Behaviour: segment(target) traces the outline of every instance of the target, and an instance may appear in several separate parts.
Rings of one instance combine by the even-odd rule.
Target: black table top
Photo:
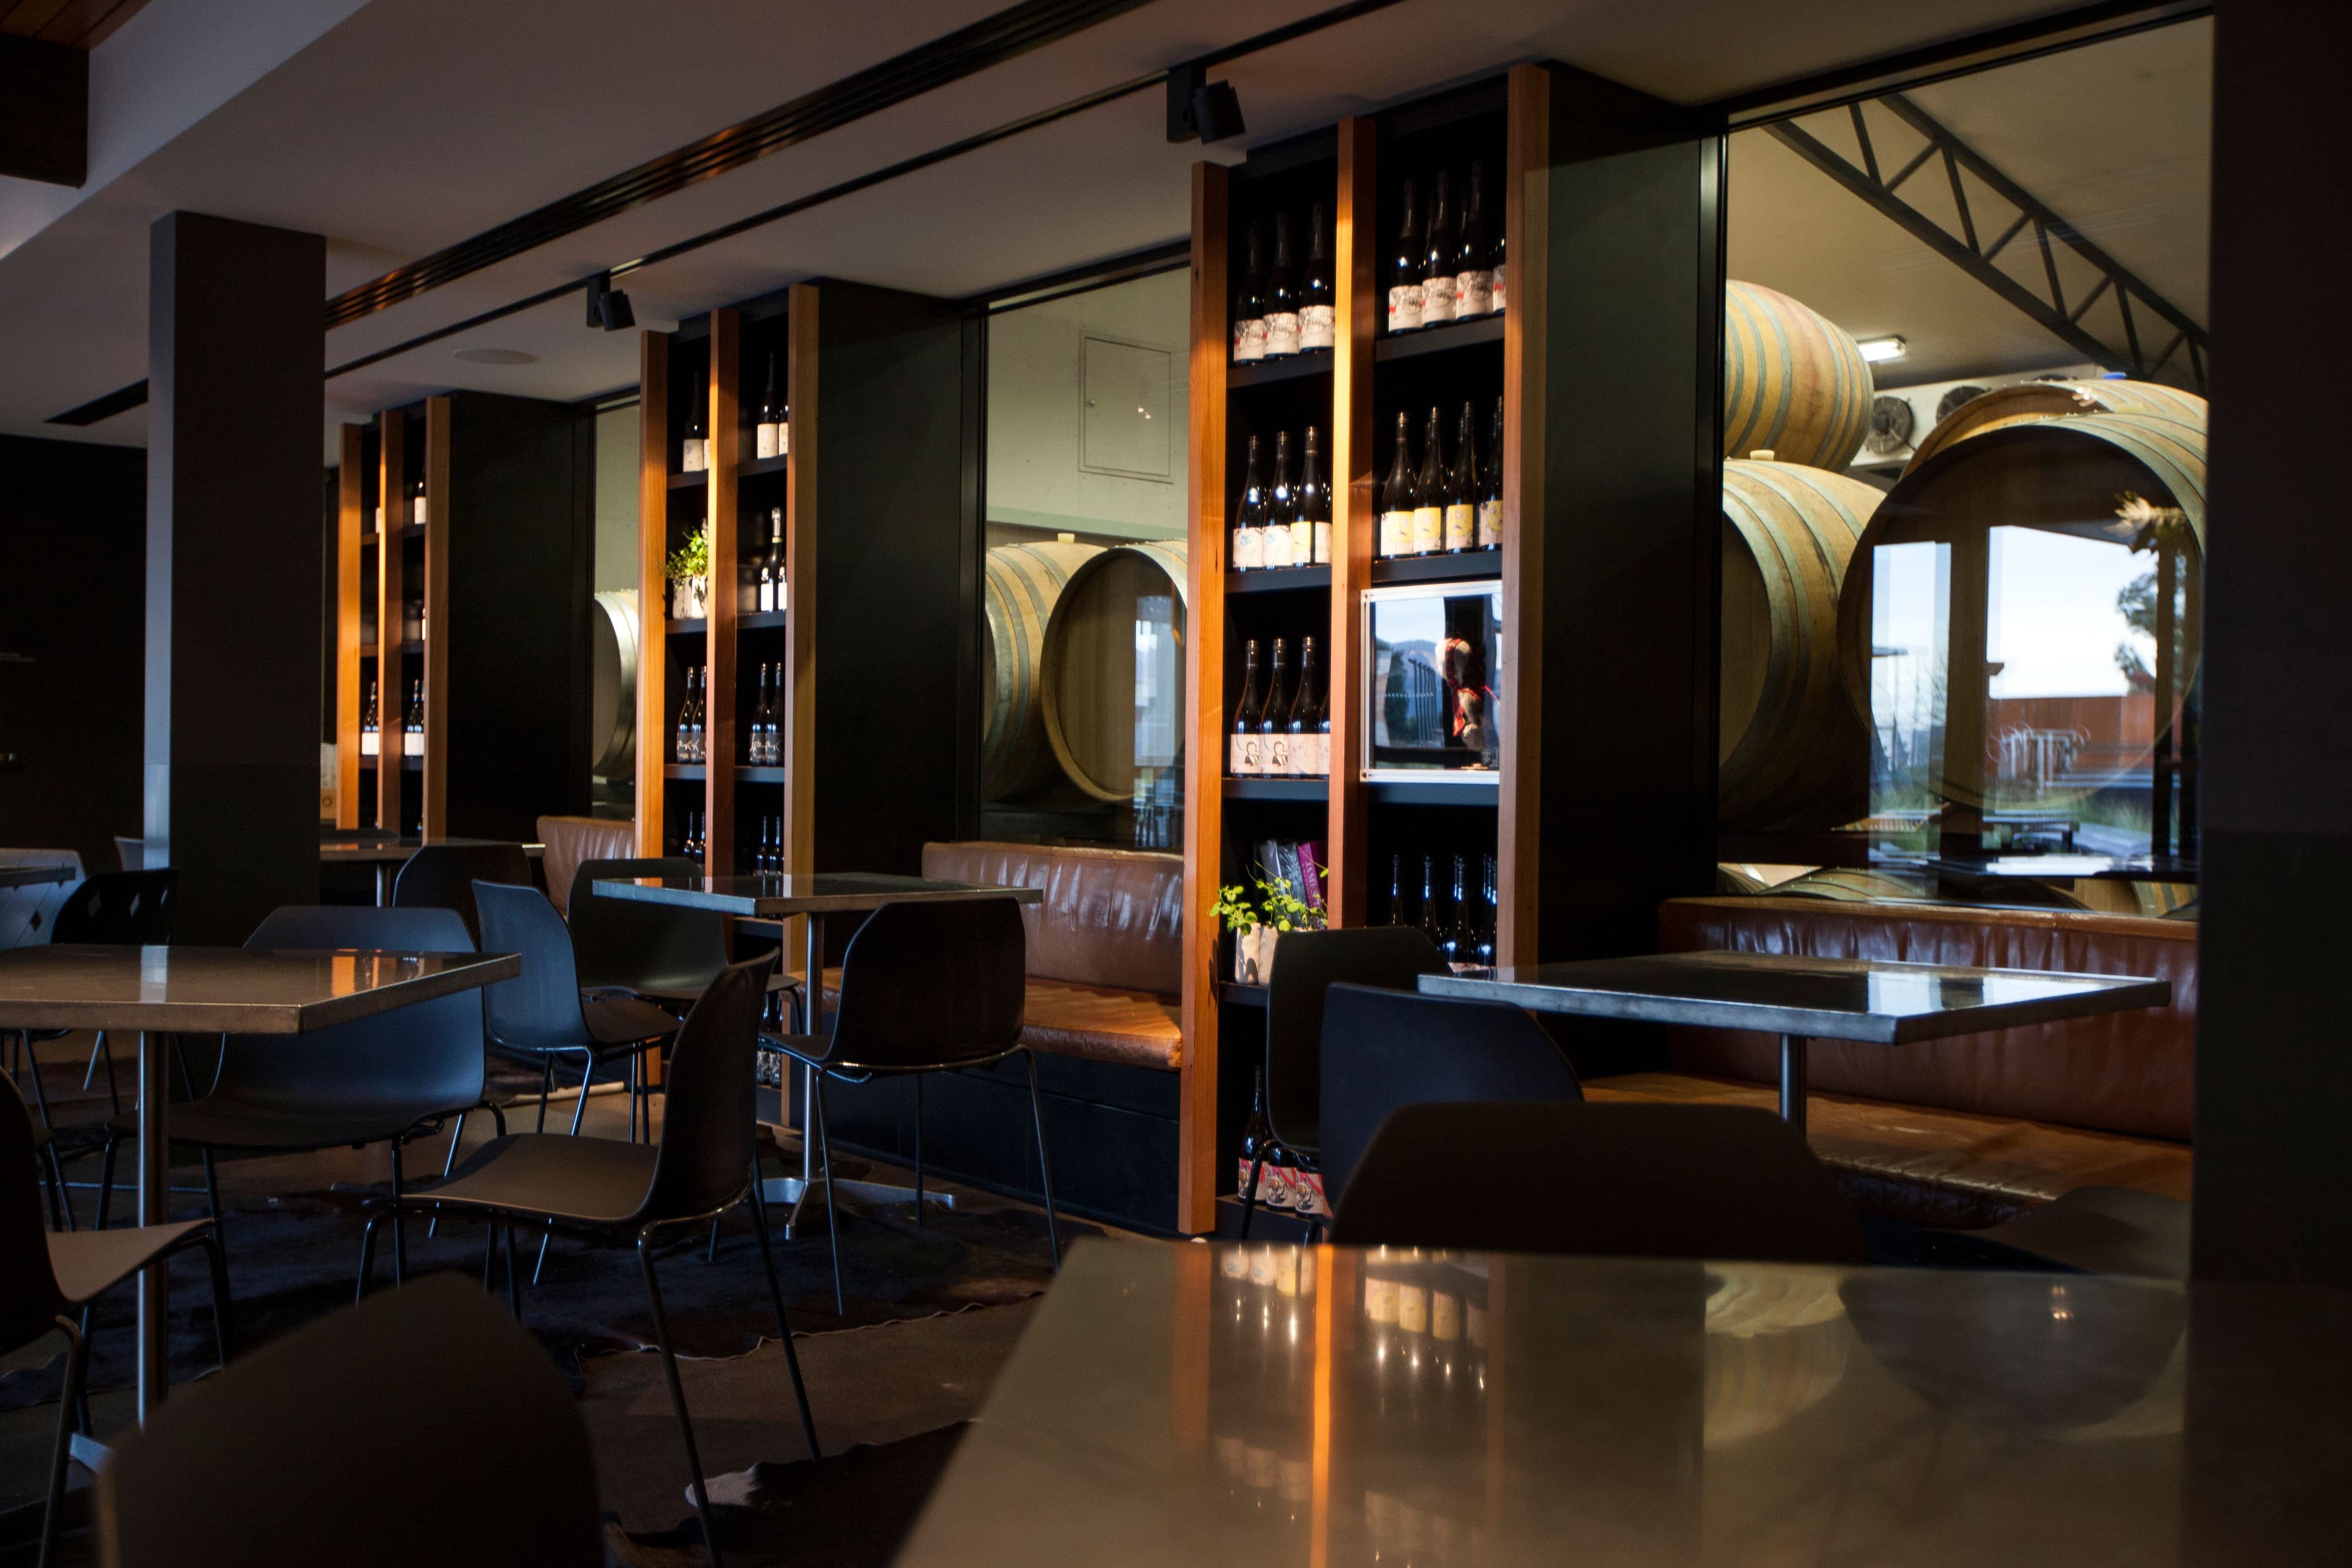
[[[1429,994],[1504,1001],[1538,1011],[1894,1044],[2166,1004],[2171,996],[2168,981],[2137,977],[1944,966],[1723,951],[1703,951],[1421,976],[1419,989]]]
[[[868,873],[816,873],[598,880],[593,886],[597,895],[713,910],[740,916],[765,918],[872,910],[886,903],[910,901],[961,901],[980,898],[1007,897],[1023,905],[1042,902],[1041,889]]]
[[[68,944],[0,951],[0,1027],[107,1029],[268,1034],[302,1033],[520,975],[521,960],[514,954],[441,953],[376,951],[303,951],[199,947],[131,947]]]

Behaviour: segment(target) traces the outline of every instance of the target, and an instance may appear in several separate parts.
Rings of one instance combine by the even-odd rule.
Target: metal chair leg
[[[538,1120],[535,1131],[543,1132],[551,1085],[554,1064],[553,1054],[550,1053],[543,1058],[542,1087],[539,1101]]]
[[[217,1180],[215,1161],[213,1150],[206,1148],[201,1152],[206,1188],[209,1216],[212,1218],[215,1233],[222,1233],[224,1217]]]
[[[775,1268],[759,1164],[755,1156],[750,1196],[754,1213],[754,1226],[782,1344],[813,1460],[822,1457],[813,1416]]]
[[[571,1136],[578,1137],[594,1068],[594,1056],[593,1052],[583,1052],[585,1061],[571,1130]]]
[[[454,1124],[441,1179],[446,1183],[451,1175],[462,1139],[466,1121],[469,1112],[460,1112]],[[436,1212],[428,1223],[427,1238],[431,1238],[437,1235],[438,1213]],[[487,1271],[484,1289],[488,1289]]]
[[[235,1352],[235,1337],[232,1315],[232,1302],[226,1263],[226,1248],[215,1226],[215,1232],[197,1238],[206,1256],[215,1321],[216,1351],[221,1367],[226,1368]]]
[[[393,1206],[391,1215],[394,1237],[394,1259],[395,1287],[404,1286],[405,1267],[404,1240],[404,1178],[401,1140],[396,1136],[391,1143]]]
[[[513,1227],[509,1225],[503,1227],[506,1278],[510,1314],[516,1325],[521,1326],[523,1321],[519,1272],[516,1258]]]
[[[384,1215],[380,1213],[370,1215],[363,1228],[362,1244],[354,1298],[355,1304],[363,1300],[366,1291],[371,1285],[378,1226]]]
[[[104,1230],[108,1225],[112,1186],[120,1140],[110,1132],[104,1142],[101,1163],[101,1175],[95,1228]]]
[[[923,1227],[926,1173],[923,1142],[924,1107],[924,1075],[919,1073],[913,1076],[915,1105],[914,1146],[915,1198],[914,1214],[916,1226]]]
[[[61,1315],[55,1320],[56,1326],[68,1336],[69,1343],[66,1381],[60,1403],[56,1442],[53,1453],[37,1560],[38,1568],[52,1568],[56,1559],[74,1424],[80,1403],[87,1365],[88,1342],[71,1320]]]
[[[494,1222],[485,1226],[485,1250],[482,1267],[482,1287],[486,1295],[492,1289],[493,1264],[500,1228]]]
[[[715,1524],[681,1382],[668,1332],[656,1268],[649,1247],[649,1236],[639,1236],[637,1248],[670,1396],[678,1424],[689,1469],[691,1495],[704,1531],[707,1557],[712,1568],[723,1568]]]
[[[45,1183],[51,1214],[52,1228],[62,1231],[71,1231],[77,1228],[61,1163],[53,1144],[44,1151],[47,1167]]]
[[[1048,1223],[1049,1238],[1055,1268],[1058,1273],[1060,1258],[1049,1163],[1042,1116],[1042,1104],[1034,1053],[1024,1050],[1024,1058],[1026,1066],[1033,1108],[1033,1117],[1040,1164],[1041,1183]]]
[[[20,1060],[25,1076],[30,1077],[37,1108],[43,1129],[51,1129],[52,1125],[38,1059],[28,1032],[20,1032]]]
[[[843,1288],[841,1260],[823,1088],[824,1075],[821,1071],[811,1074],[820,1161],[822,1164],[828,1233],[836,1299],[836,1316],[845,1317],[845,1300]]]

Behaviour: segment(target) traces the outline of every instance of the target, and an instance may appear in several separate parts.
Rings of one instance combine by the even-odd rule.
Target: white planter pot
[[[1259,925],[1236,932],[1234,940],[1234,980],[1241,984],[1265,984],[1270,973],[1278,932],[1274,927]]]
[[[697,577],[672,580],[672,619],[703,619],[708,615],[708,580],[704,577]]]

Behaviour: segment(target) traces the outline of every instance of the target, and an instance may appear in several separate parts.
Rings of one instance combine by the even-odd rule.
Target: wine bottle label
[[[1481,500],[1476,506],[1475,537],[1476,546],[1481,549],[1498,548],[1502,542],[1502,506],[1499,500]]]
[[[1369,1276],[1364,1282],[1364,1301],[1366,1316],[1375,1323],[1393,1323],[1397,1321],[1399,1288],[1395,1280]]]
[[[1455,279],[1450,276],[1427,279],[1423,286],[1423,304],[1422,319],[1424,325],[1449,321],[1455,319]]]
[[[424,737],[421,732],[410,731],[404,735],[404,755],[421,756],[424,752]]]
[[[1315,767],[1314,771],[1319,775],[1328,777],[1331,772],[1331,736],[1327,731],[1318,733],[1316,739]]]
[[[1455,1342],[1461,1338],[1461,1304],[1459,1296],[1441,1291],[1431,1293],[1431,1327],[1433,1337],[1440,1342]]]
[[[1490,313],[1494,308],[1493,296],[1493,274],[1485,268],[1460,272],[1455,279],[1455,311],[1457,318],[1467,319]]]
[[[1290,762],[1290,738],[1286,732],[1277,731],[1262,737],[1261,761],[1265,773],[1276,776],[1288,775],[1292,771]]]
[[[1381,514],[1379,552],[1381,557],[1392,557],[1411,553],[1412,547],[1412,513],[1409,510],[1390,510]]]
[[[1416,553],[1430,553],[1442,549],[1444,533],[1444,510],[1435,506],[1421,506],[1412,512],[1411,552]]]
[[[1312,524],[1313,533],[1312,562],[1318,564],[1328,564],[1330,560],[1330,523],[1327,521],[1318,521]]]
[[[779,455],[781,426],[769,422],[757,425],[755,434],[755,456],[761,459],[772,458]]]
[[[688,437],[682,443],[682,471],[688,473],[704,471],[706,468],[706,442],[700,438]]]
[[[413,521],[415,525],[423,526],[428,521],[427,497],[420,495],[413,499]]]
[[[1285,568],[1293,564],[1291,550],[1291,533],[1288,526],[1270,526],[1259,531],[1261,564],[1267,568]]]
[[[1398,1326],[1408,1333],[1425,1333],[1428,1329],[1428,1294],[1424,1287],[1405,1284],[1398,1289]]]
[[[1302,307],[1299,316],[1299,350],[1309,351],[1333,348],[1335,341],[1335,312],[1333,305],[1309,304]]]
[[[1250,527],[1240,527],[1234,530],[1231,568],[1237,570],[1248,570],[1263,567],[1262,531]]]
[[[1233,359],[1238,363],[1264,359],[1266,350],[1267,328],[1265,318],[1253,318],[1234,322]]]
[[[1507,307],[1507,263],[1498,263],[1491,272],[1491,313],[1505,313]]]
[[[1300,521],[1289,525],[1289,564],[1302,566],[1313,564],[1318,558],[1315,553],[1315,526],[1311,521]]]
[[[1417,329],[1423,323],[1424,292],[1421,284],[1392,287],[1389,292],[1388,313],[1388,329],[1391,333]]]
[[[1258,737],[1255,732],[1236,731],[1230,736],[1229,773],[1234,776],[1250,776],[1257,773]]]
[[[362,732],[360,738],[360,755],[364,756],[375,756],[379,754],[379,737],[377,731],[371,731]]]
[[[1296,356],[1301,346],[1301,324],[1299,315],[1295,312],[1275,312],[1265,318],[1265,354],[1268,357]]]
[[[1467,503],[1456,503],[1446,506],[1444,515],[1444,545],[1448,552],[1473,549],[1475,534],[1475,507]]]
[[[776,457],[788,458],[790,453],[790,426],[788,420],[776,425]]]

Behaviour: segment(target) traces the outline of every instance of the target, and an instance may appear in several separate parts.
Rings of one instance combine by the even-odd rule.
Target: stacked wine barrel
[[[1868,432],[1874,389],[1870,368],[1852,337],[1798,300],[1763,286],[1734,280],[1727,284],[1723,390],[1724,454],[1743,458],[1768,448],[1780,460],[1841,472],[1851,462]]]
[[[1050,618],[1073,574],[1103,551],[1098,547],[1061,542],[1000,545],[986,551],[983,597],[988,636],[983,643],[981,689],[985,704],[982,772],[984,800],[1027,799],[1049,786],[1058,773],[1045,738],[1042,703],[1041,668]]]

